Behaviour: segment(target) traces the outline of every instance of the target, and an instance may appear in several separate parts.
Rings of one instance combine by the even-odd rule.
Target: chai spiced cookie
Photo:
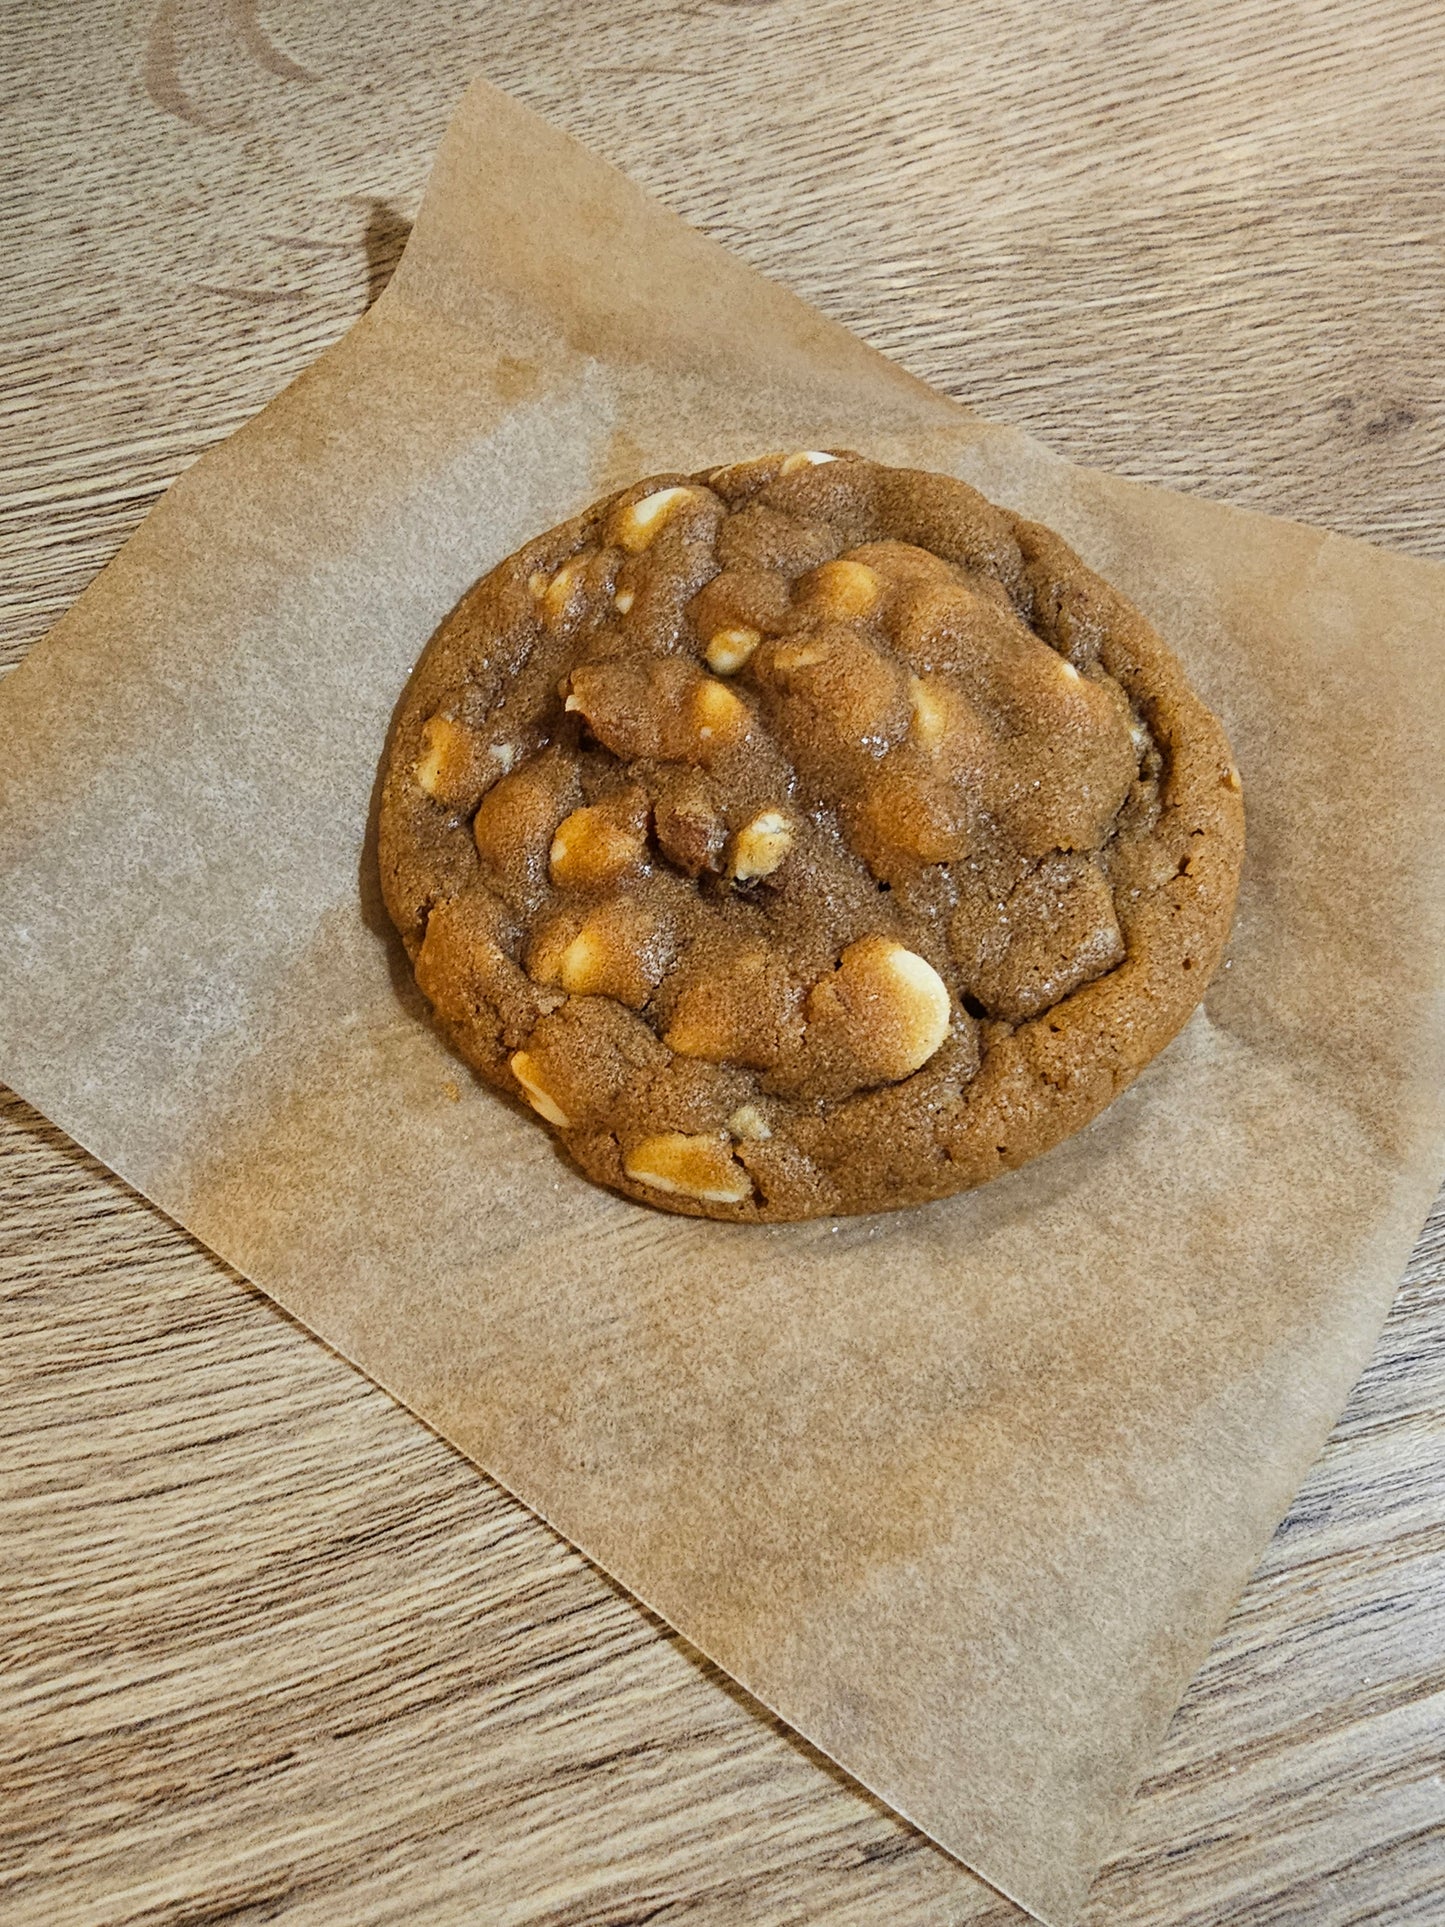
[[[587,1175],[638,1200],[697,1215],[752,1222],[887,1209],[972,1187],[1056,1144],[1104,1108],[1182,1026],[1220,962],[1244,849],[1240,783],[1224,733],[1147,621],[1048,530],[995,507],[957,479],[836,454],[807,452],[641,481],[529,543],[471,588],[424,653],[399,712],[382,787],[379,858],[386,902],[446,1037],[471,1066],[546,1122]]]

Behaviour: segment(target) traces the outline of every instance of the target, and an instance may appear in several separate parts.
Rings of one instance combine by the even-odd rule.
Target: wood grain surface
[[[1074,458],[1445,558],[1445,36],[1438,0],[1117,0],[892,0],[489,0],[270,0],[10,1],[0,9],[7,100],[0,187],[7,239],[0,321],[0,664],[18,661],[191,459],[247,418],[359,315],[394,266],[446,116],[481,71],[617,162],[680,212],[983,414],[1023,424]],[[0,1115],[0,1922],[10,1923],[527,1923],[1015,1923],[1023,1917],[818,1758],[499,1491],[15,1098]],[[1090,1904],[1086,1927],[1330,1926],[1445,1921],[1445,1215],[1436,1209],[1366,1378],[1179,1714]]]

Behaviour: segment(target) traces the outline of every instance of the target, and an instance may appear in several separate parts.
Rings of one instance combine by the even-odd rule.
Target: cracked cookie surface
[[[746,1221],[889,1209],[977,1184],[1057,1143],[1100,1111],[1181,1027],[1216,969],[1230,923],[1244,840],[1240,784],[1223,731],[1146,620],[1049,531],[992,506],[961,481],[842,454],[808,451],[637,483],[530,543],[470,589],[427,648],[399,710],[383,780],[379,844],[383,891],[417,977],[453,1047],[485,1078],[529,1105],[591,1177],[635,1198],[682,1212]]]

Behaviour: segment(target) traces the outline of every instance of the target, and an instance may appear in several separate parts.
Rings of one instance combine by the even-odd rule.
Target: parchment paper
[[[1074,470],[1022,436],[980,424],[691,231],[545,123],[479,85],[454,120],[400,271],[374,311],[259,418],[181,479],[98,582],[1,689],[0,1074],[495,1476],[859,1779],[1043,1920],[1069,1921],[1163,1726],[1366,1359],[1443,1159],[1440,1113],[1445,571],[1337,538]],[[1080,1138],[980,1193],[883,1219],[752,1230],[664,1217],[591,1189],[529,1120],[471,1081],[429,1031],[378,904],[367,824],[390,713],[425,638],[469,582],[524,539],[636,474],[830,442],[949,470],[1057,528],[1152,615],[1230,728],[1245,777],[1251,849],[1230,967],[1179,1041]]]

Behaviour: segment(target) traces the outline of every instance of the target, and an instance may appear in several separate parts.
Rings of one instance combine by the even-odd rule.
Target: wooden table
[[[254,412],[360,313],[394,265],[445,119],[469,77],[481,70],[630,171],[681,213],[985,414],[1025,424],[1075,458],[1445,557],[1444,43],[1437,0],[1192,0],[1024,5],[1012,0],[611,0],[411,0],[149,0],[146,6],[11,0],[2,37],[14,110],[6,121],[0,660],[12,664],[98,569],[180,468]],[[1022,1917],[830,1768],[495,1488],[16,1099],[5,1102],[0,1140],[0,1433],[0,1922],[11,1923],[731,1923],[1014,1923]],[[1090,1905],[1088,1927],[1445,1920],[1445,1217],[1436,1212],[1368,1374],[1181,1712]]]

